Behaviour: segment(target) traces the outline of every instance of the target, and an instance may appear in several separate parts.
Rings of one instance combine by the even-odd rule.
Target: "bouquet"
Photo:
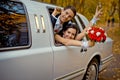
[[[106,39],[107,35],[103,28],[94,26],[93,27],[89,27],[87,31],[87,36],[91,41],[100,42],[104,42]]]

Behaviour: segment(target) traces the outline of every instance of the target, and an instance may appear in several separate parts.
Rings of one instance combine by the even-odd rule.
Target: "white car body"
[[[29,28],[29,42],[27,46],[20,46],[14,47],[0,48],[0,80],[82,80],[87,70],[88,66],[90,63],[94,58],[98,60],[98,65],[99,71],[100,71],[107,67],[112,58],[113,54],[112,53],[112,47],[113,41],[108,36],[104,43],[96,43],[94,47],[91,47],[86,50],[88,51],[85,51],[81,52],[82,47],[70,46],[55,46],[53,30],[52,24],[50,19],[50,15],[48,9],[49,8],[54,8],[57,6],[53,5],[47,4],[29,0],[20,0],[17,2],[20,2],[24,4],[24,8],[26,13],[28,26]],[[77,14],[82,20],[85,26],[87,26],[89,22],[84,16],[78,13]],[[83,29],[78,17],[75,17],[76,20],[81,30]],[[86,38],[82,39],[85,40],[86,40]]]

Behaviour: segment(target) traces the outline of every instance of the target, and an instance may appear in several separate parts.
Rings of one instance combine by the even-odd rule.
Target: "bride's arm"
[[[90,27],[94,25],[95,23],[96,25],[97,19],[98,21],[100,17],[103,13],[102,10],[104,9],[100,8],[100,10],[98,5],[96,8],[96,10],[95,14],[92,19],[88,25],[88,27]]]
[[[83,40],[83,38],[86,34],[86,32],[88,28],[87,26],[82,32],[76,35],[75,40],[79,40],[79,42],[82,38]]]
[[[82,46],[82,42],[80,41],[70,39],[66,39],[57,34],[55,34],[55,40],[67,46]]]
[[[87,47],[91,47],[95,45],[96,44],[90,41],[84,41],[86,42],[76,40],[68,39],[66,39],[57,34],[55,34],[55,40],[65,45],[66,46],[78,46]]]
[[[102,14],[102,7],[100,10],[98,6],[97,5],[96,11],[94,16],[88,25],[89,26],[85,28],[81,33],[77,34],[76,38],[74,39],[79,40],[81,40],[85,35],[88,28],[94,26],[92,25],[96,24],[97,20],[99,20],[99,18]]]

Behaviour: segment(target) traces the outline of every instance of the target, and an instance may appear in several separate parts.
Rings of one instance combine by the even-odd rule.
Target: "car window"
[[[28,29],[26,16],[24,8],[22,3],[20,3],[12,1],[7,0],[3,0],[1,1],[0,2],[0,49],[3,48],[8,48],[22,46],[27,46],[29,44]]]
[[[86,28],[84,27],[87,27],[89,23],[89,22],[85,16],[79,14],[77,15],[76,16],[79,21],[81,25],[81,28],[84,29]],[[89,39],[87,36],[87,35],[83,38],[86,38],[88,41]]]
[[[78,29],[78,33],[80,33],[81,32],[79,28],[79,26],[75,18],[74,18],[69,22],[75,23],[77,25]],[[47,7],[48,9],[49,14],[51,15],[54,10],[54,8]],[[55,45],[60,46],[63,44],[59,44],[61,43],[55,41]],[[55,16],[57,16],[61,15],[59,14],[57,15]],[[54,26],[54,25],[51,26],[55,27]],[[63,30],[59,31],[62,32],[62,31]],[[52,20],[51,23],[52,24]],[[63,24],[63,26],[64,26],[64,25]],[[53,31],[54,31],[54,30],[53,29]],[[54,32],[53,33],[54,35]]]
[[[76,16],[78,19],[83,29],[85,28],[85,25],[81,18],[77,15]]]

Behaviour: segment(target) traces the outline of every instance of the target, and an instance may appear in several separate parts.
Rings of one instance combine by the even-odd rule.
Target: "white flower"
[[[94,34],[94,30],[91,30],[90,33],[93,34]]]
[[[97,31],[96,36],[100,36],[100,34],[102,33],[98,32]]]

